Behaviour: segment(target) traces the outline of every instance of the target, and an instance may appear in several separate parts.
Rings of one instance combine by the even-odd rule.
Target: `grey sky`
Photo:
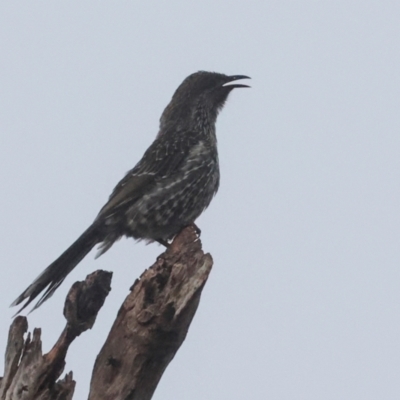
[[[0,351],[4,351],[12,312],[7,305],[90,224],[118,180],[137,162],[157,133],[159,116],[179,83],[189,74],[200,69],[252,76],[252,89],[234,91],[219,118],[217,129],[221,167],[221,188],[211,206],[199,220],[204,248],[214,256],[214,267],[186,341],[166,372],[155,394],[154,399],[177,399],[382,400],[400,398],[400,238],[399,187],[400,3],[360,1],[221,1],[171,2],[13,1],[0,3],[0,124],[1,146],[0,169],[2,222],[0,228],[2,276],[0,294]],[[73,370],[77,385],[75,399],[86,398],[93,361],[133,280],[161,253],[162,247],[123,240],[95,262],[93,251],[71,274],[51,300],[29,316],[30,329],[43,327],[43,349],[47,352],[63,328],[62,305],[70,284],[98,268],[114,271],[113,288],[93,330],[79,337],[69,351],[66,371]]]

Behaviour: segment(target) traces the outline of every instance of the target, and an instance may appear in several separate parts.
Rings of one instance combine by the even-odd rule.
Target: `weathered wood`
[[[176,353],[186,336],[190,324],[199,304],[200,296],[212,268],[212,257],[208,254],[204,254],[201,248],[201,243],[193,227],[188,227],[181,232],[166,251],[160,256],[152,267],[145,271],[132,287],[120,310],[107,339],[96,360],[92,377],[89,400],[150,400],[165,369]]]
[[[15,318],[9,330],[8,341],[6,350],[4,372],[4,376],[1,382],[0,387],[0,398],[4,399],[7,391],[11,384],[17,370],[21,355],[24,345],[24,340],[23,336],[27,331],[28,327],[27,323],[26,318],[18,316],[20,317]]]
[[[93,372],[89,400],[150,400],[165,369],[178,350],[185,338],[190,324],[198,306],[202,290],[208,278],[212,265],[212,256],[203,253],[200,241],[194,228],[189,226],[181,232],[165,252],[159,256],[154,265],[144,272],[133,285],[119,312],[107,339],[96,361]],[[0,400],[72,400],[75,384],[71,371],[59,380],[65,366],[65,358],[69,347],[73,340],[83,332],[93,326],[98,312],[110,290],[111,272],[97,271],[87,277],[85,281],[75,283],[69,291],[64,308],[64,313],[67,323],[57,342],[47,354],[42,355],[41,330],[36,329],[23,340],[28,328],[26,317],[16,317],[10,328],[5,360],[4,378],[0,378]]]
[[[32,339],[30,334],[24,339],[28,326],[26,317],[20,317],[15,318],[10,328],[5,359],[5,370],[4,377],[0,383],[0,400],[72,400],[75,384],[71,373],[65,375],[64,379],[56,381],[62,373],[65,365],[65,357],[69,346],[76,337],[93,326],[98,312],[103,304],[109,292],[112,274],[104,271],[97,271],[87,277],[85,281],[75,283],[69,292],[65,304],[64,313],[67,323],[59,339],[49,353],[42,356],[41,329],[34,329]]]

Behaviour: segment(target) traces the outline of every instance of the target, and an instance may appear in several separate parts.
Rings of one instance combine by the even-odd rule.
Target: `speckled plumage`
[[[86,255],[96,244],[100,244],[98,256],[108,250],[114,242],[123,236],[131,237],[137,240],[156,241],[164,243],[171,239],[184,227],[194,222],[210,203],[219,186],[219,168],[215,125],[218,114],[232,89],[247,86],[239,84],[226,84],[240,79],[249,78],[245,76],[228,76],[221,74],[201,71],[188,76],[178,88],[160,118],[160,129],[157,137],[134,168],[127,173],[114,189],[108,201],[100,211],[92,225],[19,296],[12,305],[16,305],[27,299],[27,301],[20,311],[43,291],[45,292],[35,307],[36,308],[52,295],[68,274]]]

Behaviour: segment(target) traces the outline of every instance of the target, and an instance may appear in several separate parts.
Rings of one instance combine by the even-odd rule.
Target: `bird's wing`
[[[100,212],[97,218],[112,215],[116,211],[122,206],[135,201],[140,197],[143,192],[143,189],[154,181],[154,175],[150,174],[140,174],[140,175],[132,173],[133,169],[119,182],[117,186],[112,193],[107,203],[103,207]]]
[[[110,196],[108,201],[101,210],[97,218],[105,217],[113,214],[122,207],[124,208],[129,204],[131,204],[138,200],[144,193],[161,179],[174,173],[179,167],[187,155],[187,148],[195,144],[195,142],[191,143],[186,140],[184,142],[180,140],[165,140],[167,135],[160,135],[147,150],[142,158],[136,166],[126,174],[124,178],[117,184]],[[185,135],[185,132],[175,132],[180,135]]]

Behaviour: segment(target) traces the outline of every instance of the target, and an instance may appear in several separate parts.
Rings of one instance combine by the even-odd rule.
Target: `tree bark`
[[[207,280],[212,267],[212,257],[208,254],[204,254],[195,227],[191,226],[184,229],[174,240],[165,252],[158,257],[156,262],[136,280],[119,311],[108,337],[95,362],[90,387],[89,400],[150,400],[163,373],[185,339],[190,324],[198,306],[202,290]],[[5,368],[4,377],[0,379],[0,400],[72,400],[75,384],[71,372],[65,375],[64,379],[58,380],[64,370],[67,351],[73,340],[86,330],[92,328],[98,313],[109,293],[112,273],[103,271],[96,271],[87,277],[84,282],[76,282],[69,291],[64,308],[67,324],[53,348],[46,354],[42,355],[41,330],[35,328],[31,339],[30,332],[24,341],[28,326],[26,317],[17,316],[10,327],[5,359]]]
[[[102,306],[110,290],[112,273],[103,271],[97,271],[87,276],[86,281],[74,283],[67,296],[64,309],[64,315],[67,319],[67,323],[62,333],[54,346],[49,353],[42,356],[41,329],[34,329],[32,339],[30,333],[24,341],[24,335],[28,330],[27,317],[17,316],[10,327],[5,359],[5,371],[0,383],[0,400],[68,400],[72,399],[75,386],[75,382],[72,378],[72,372],[68,373],[62,380],[57,380],[63,372],[65,365],[65,359],[69,346],[75,338],[88,329],[92,328],[99,310]]]
[[[186,336],[190,324],[199,304],[200,296],[212,268],[212,257],[208,254],[204,254],[201,248],[201,243],[193,227],[188,227],[181,232],[166,251],[160,255],[154,265],[144,272],[132,287],[120,310],[107,339],[96,360],[91,382],[89,400],[150,400],[164,371],[178,350]]]

